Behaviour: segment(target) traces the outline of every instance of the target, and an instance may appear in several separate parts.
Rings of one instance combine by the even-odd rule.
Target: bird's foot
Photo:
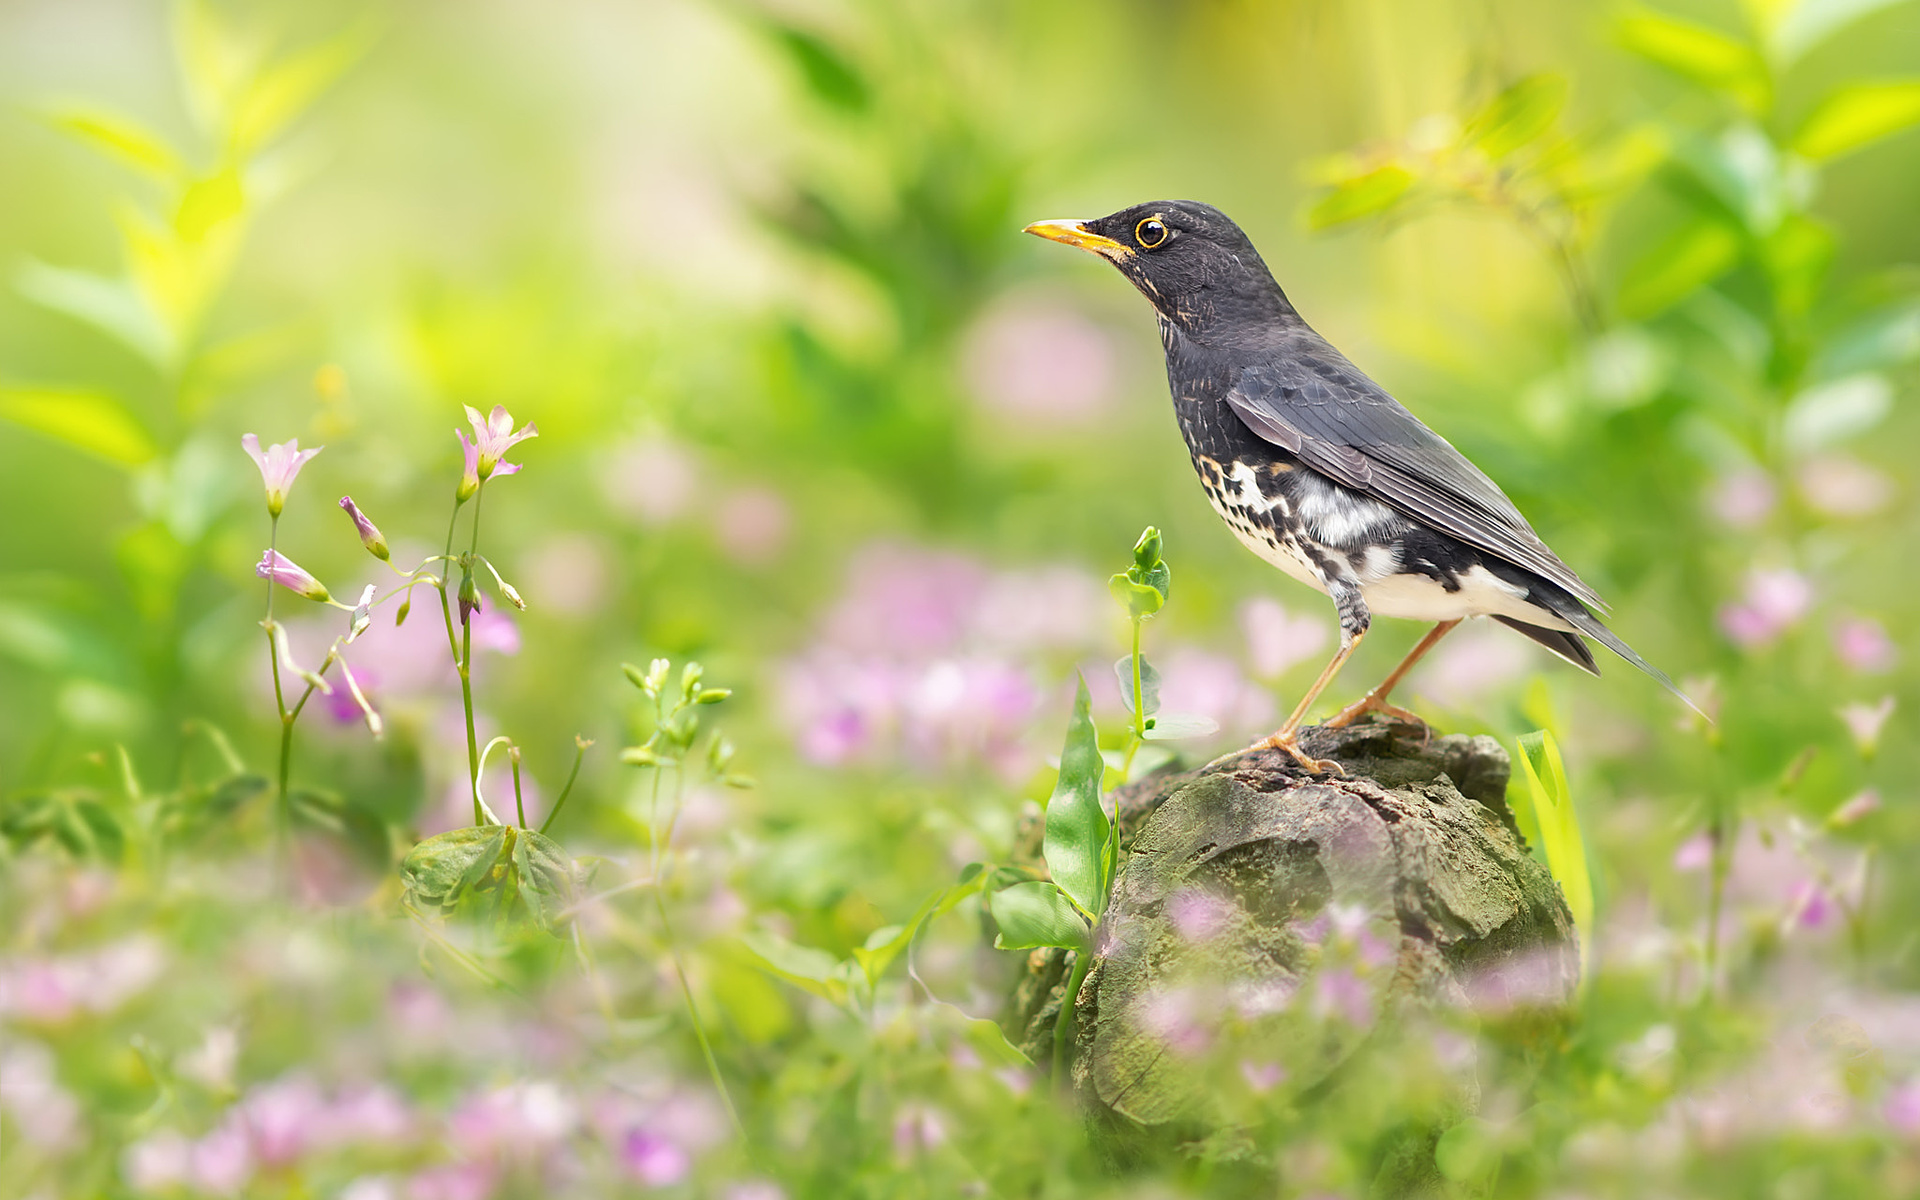
[[[1339,762],[1329,759],[1317,759],[1308,754],[1299,746],[1297,734],[1282,731],[1260,740],[1241,750],[1215,760],[1212,766],[1247,753],[1276,749],[1284,751],[1309,772],[1316,774],[1331,774],[1345,776],[1346,772]]]
[[[1431,727],[1417,714],[1389,703],[1383,698],[1370,691],[1366,696],[1345,708],[1324,723],[1325,728],[1345,728],[1369,712],[1378,712],[1395,719],[1419,725],[1431,731]]]

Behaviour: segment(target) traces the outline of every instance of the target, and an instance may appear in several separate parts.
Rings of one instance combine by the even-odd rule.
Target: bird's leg
[[[1341,579],[1329,580],[1329,591],[1339,608],[1341,623],[1341,645],[1279,730],[1249,749],[1283,749],[1310,772],[1346,774],[1336,761],[1315,759],[1300,748],[1297,740],[1298,730],[1311,706],[1339,672],[1367,632],[1371,619],[1356,586]]]
[[[1358,701],[1344,709],[1324,724],[1328,728],[1343,728],[1368,712],[1378,711],[1400,719],[1424,725],[1424,721],[1415,714],[1387,703],[1387,697],[1404,676],[1445,636],[1461,623],[1459,618],[1440,622],[1423,637],[1384,680]]]

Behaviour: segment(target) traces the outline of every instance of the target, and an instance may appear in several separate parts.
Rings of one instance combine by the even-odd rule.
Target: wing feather
[[[1559,584],[1581,600],[1605,610],[1600,596],[1552,553],[1498,486],[1443,438],[1433,432],[1317,335],[1301,329],[1267,361],[1241,370],[1227,396],[1229,406],[1254,434],[1293,453],[1309,466],[1339,482],[1499,558]]]

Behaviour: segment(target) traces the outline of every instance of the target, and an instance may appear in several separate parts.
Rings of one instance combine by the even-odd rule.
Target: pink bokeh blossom
[[[750,566],[764,565],[776,559],[785,548],[792,522],[791,510],[781,493],[770,486],[756,485],[731,492],[722,499],[714,513],[714,528],[718,547],[725,556],[738,563]]]
[[[700,488],[702,465],[694,449],[676,440],[660,436],[644,436],[616,449],[601,471],[601,488],[609,507],[646,527],[655,528],[671,523],[687,509]]]
[[[1898,650],[1881,622],[1870,617],[1853,616],[1839,619],[1832,625],[1831,636],[1836,655],[1849,670],[1866,674],[1875,674],[1889,672],[1898,662]]]
[[[1799,489],[1811,508],[1828,517],[1839,519],[1856,519],[1875,515],[1891,504],[1898,490],[1893,480],[1881,470],[1845,454],[1825,453],[1811,458],[1800,466],[1797,478]]]
[[[1882,731],[1896,709],[1896,698],[1890,693],[1874,703],[1855,702],[1844,706],[1837,712],[1862,756],[1871,757],[1877,749]]]
[[[1089,575],[1069,570],[995,572],[965,555],[883,543],[855,554],[844,593],[822,616],[813,646],[782,664],[781,703],[803,757],[820,764],[905,761],[925,769],[979,762],[1014,778],[1037,767],[1040,753],[1025,741],[1045,698],[1025,658],[1045,651],[1077,648],[1102,632],[1100,617],[1108,603],[1104,591]]]
[[[1766,646],[1805,617],[1812,605],[1814,596],[1812,586],[1807,577],[1795,570],[1758,568],[1749,572],[1741,601],[1723,607],[1719,613],[1719,622],[1724,633],[1741,648],[1754,649]]]
[[[1257,597],[1245,601],[1237,611],[1237,619],[1247,647],[1247,660],[1254,676],[1263,679],[1274,679],[1295,665],[1319,656],[1331,642],[1331,623],[1324,614],[1303,613],[1296,616],[1278,602],[1266,597]]]
[[[1027,429],[1049,429],[1085,425],[1107,411],[1114,401],[1114,351],[1105,329],[1070,307],[1032,302],[1016,302],[992,309],[967,333],[962,355],[964,380],[975,402],[998,419],[1012,421]]]

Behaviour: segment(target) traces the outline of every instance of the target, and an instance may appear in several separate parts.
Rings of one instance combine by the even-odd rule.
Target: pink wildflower
[[[191,1176],[199,1190],[221,1196],[239,1195],[255,1174],[255,1161],[251,1141],[243,1122],[230,1117],[193,1144],[191,1155]]]
[[[186,1137],[174,1130],[161,1130],[128,1145],[121,1159],[121,1174],[136,1191],[146,1193],[159,1192],[185,1183],[191,1167],[193,1145]]]
[[[1833,625],[1831,635],[1836,654],[1848,669],[1862,673],[1884,673],[1894,666],[1898,657],[1898,651],[1882,624],[1873,618],[1856,616],[1841,619]]]
[[[636,1179],[650,1187],[663,1187],[678,1183],[686,1177],[691,1168],[691,1161],[686,1152],[670,1140],[643,1129],[635,1129],[628,1134],[620,1148],[620,1158],[623,1165]]]
[[[1689,838],[1676,850],[1672,864],[1675,871],[1696,872],[1707,869],[1711,865],[1713,854],[1712,837],[1703,831]]]
[[[323,447],[300,451],[297,437],[284,443],[271,445],[263,453],[258,437],[251,432],[241,438],[243,449],[254,459],[260,470],[266,490],[267,505],[270,515],[277,518],[283,510],[288,491],[304,464],[322,451]]]
[[[1239,1064],[1242,1077],[1254,1092],[1263,1094],[1269,1091],[1287,1078],[1288,1072],[1285,1066],[1279,1063],[1244,1060]]]
[[[1832,827],[1841,828],[1854,824],[1881,808],[1881,797],[1876,789],[1867,789],[1857,794],[1836,808],[1827,819],[1827,824]]]
[[[1791,569],[1759,569],[1748,573],[1745,596],[1740,602],[1723,607],[1719,614],[1720,625],[1728,637],[1743,648],[1754,649],[1768,644],[1806,615],[1813,602],[1812,586],[1805,576]]]
[[[497,404],[485,418],[469,405],[464,410],[474,432],[474,443],[477,454],[476,467],[478,478],[484,481],[496,473],[509,474],[521,470],[520,465],[503,463],[504,455],[518,442],[538,437],[537,425],[530,422],[514,432],[512,417],[504,407]]]
[[[893,1131],[893,1142],[896,1153],[903,1158],[928,1152],[944,1144],[947,1139],[945,1124],[940,1113],[929,1107],[915,1104],[904,1107],[896,1119]]]
[[[1751,529],[1763,522],[1777,504],[1777,490],[1771,476],[1758,468],[1749,467],[1736,470],[1716,481],[1708,492],[1708,507],[1726,526],[1741,530]]]
[[[1838,710],[1838,714],[1846,725],[1862,757],[1871,757],[1875,753],[1882,730],[1896,709],[1896,698],[1890,694],[1873,704],[1858,702],[1849,704]]]

